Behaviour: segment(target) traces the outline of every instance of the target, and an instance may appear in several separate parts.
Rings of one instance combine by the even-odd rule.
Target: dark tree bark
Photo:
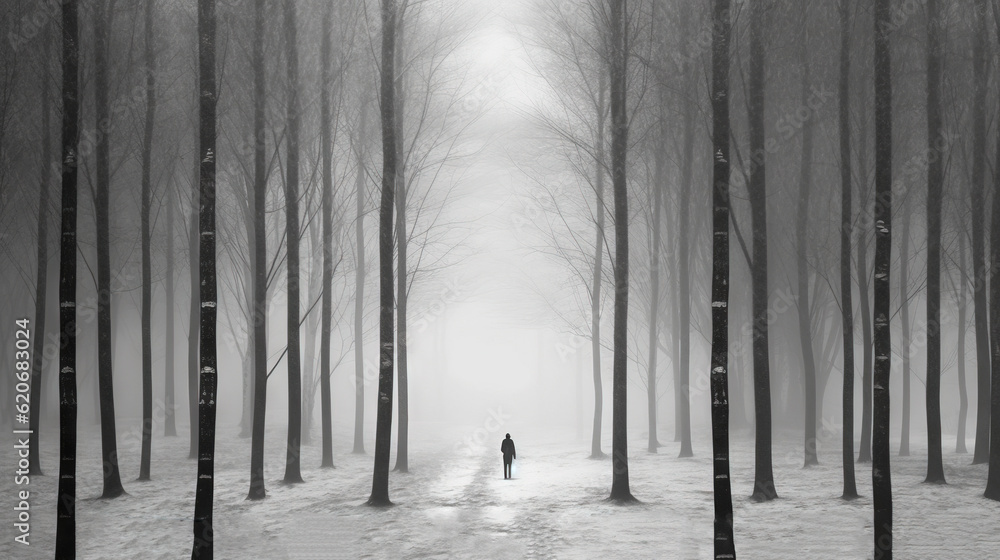
[[[800,169],[797,217],[796,255],[797,259],[797,305],[800,345],[803,359],[804,397],[804,467],[818,465],[817,416],[817,376],[813,345],[813,337],[811,327],[807,238],[808,234],[809,204],[812,176],[813,129],[810,120],[802,124],[802,157]],[[812,86],[811,81],[811,70],[808,57],[808,35],[807,2],[801,2],[803,12],[800,53],[802,66],[801,99],[802,106],[808,106]]]
[[[380,306],[379,321],[379,375],[376,438],[372,490],[367,503],[373,506],[390,506],[388,480],[392,422],[393,376],[394,346],[393,211],[397,173],[397,159],[395,81],[395,41],[397,10],[397,0],[383,0],[381,12],[382,36],[380,82],[381,119],[383,163],[379,223],[379,259],[380,281],[379,302]]]
[[[890,291],[892,207],[892,116],[891,51],[891,0],[876,0],[874,8],[874,28],[875,38],[874,61],[875,123],[875,209],[874,213],[876,241],[873,320],[875,364],[873,384],[873,425],[872,464],[874,520],[874,557],[883,560],[892,560],[892,499],[890,457],[890,382],[892,349],[891,344],[891,295]]]
[[[990,457],[991,385],[990,340],[987,298],[987,282],[989,274],[986,268],[985,225],[985,159],[987,150],[985,116],[987,77],[986,43],[989,35],[986,23],[987,0],[975,0],[973,18],[978,23],[974,41],[973,56],[973,139],[971,201],[971,208],[974,318],[975,326],[978,388],[977,397],[977,427],[973,464],[983,464],[988,462]]]
[[[331,113],[330,100],[332,81],[331,41],[333,9],[333,3],[328,3],[324,11],[321,44],[321,74],[322,78],[321,107],[321,135],[323,172],[322,213],[322,235],[323,239],[322,302],[320,365],[322,441],[322,467],[334,468],[332,445],[332,410],[330,388],[330,344],[332,325],[333,230],[332,218],[333,208],[333,179],[332,162]]]
[[[75,525],[77,423],[76,349],[77,283],[77,190],[79,123],[79,51],[78,0],[68,0],[61,5],[62,32],[62,57],[61,213],[59,301],[60,305],[59,391],[60,403],[60,462],[57,495],[57,518],[55,552],[56,558],[76,558]]]
[[[138,479],[141,481],[150,480],[150,467],[152,422],[152,349],[151,318],[152,302],[151,253],[151,232],[150,213],[152,188],[151,175],[151,158],[156,104],[155,57],[153,27],[154,5],[153,0],[146,0],[144,18],[144,49],[146,80],[146,110],[142,151],[141,234],[142,268],[142,323],[141,327],[142,351],[142,434],[140,471]]]
[[[213,513],[217,370],[216,327],[217,323],[216,236],[215,214],[216,192],[216,106],[217,98],[215,66],[216,12],[215,0],[199,0],[198,10],[199,66],[199,165],[200,201],[199,221],[200,257],[199,262],[200,290],[199,294],[200,310],[200,383],[198,417],[199,432],[196,495],[193,529],[194,537],[192,560],[211,560],[213,556]]]
[[[606,214],[605,195],[605,140],[606,110],[605,101],[606,79],[602,72],[599,78],[597,115],[595,175],[595,191],[596,201],[595,208],[596,220],[593,283],[590,295],[591,311],[591,348],[593,377],[595,398],[590,459],[598,459],[606,457],[601,448],[603,417],[603,387],[601,361],[601,294],[603,279],[603,261]]]
[[[968,324],[967,313],[967,300],[968,282],[966,276],[966,241],[964,228],[959,235],[959,278],[960,282],[958,300],[958,320],[959,326],[957,336],[957,368],[960,406],[958,416],[958,421],[956,441],[956,453],[963,454],[968,453],[966,442],[968,407],[967,381],[966,374],[966,336]]]
[[[102,498],[115,498],[125,493],[120,478],[117,447],[112,364],[112,333],[110,251],[110,139],[110,120],[108,86],[109,27],[113,7],[109,0],[100,2],[94,9],[95,59],[95,120],[97,128],[102,131],[96,144],[96,181],[95,196],[97,240],[97,278],[98,288],[97,309],[98,331],[98,372],[100,401],[103,474],[103,487]]]
[[[287,101],[286,156],[287,161],[285,203],[286,217],[287,269],[287,292],[288,296],[287,317],[288,417],[286,456],[285,483],[303,482],[300,471],[301,421],[301,369],[300,324],[299,250],[301,236],[298,213],[299,181],[299,135],[300,121],[298,97],[299,93],[297,31],[295,0],[284,0],[284,15],[287,80],[286,93]]]
[[[366,99],[362,104],[359,120],[359,130],[355,150],[357,160],[355,234],[357,255],[355,278],[354,342],[355,364],[355,409],[353,453],[364,454],[364,396],[365,390],[364,367],[364,331],[363,327],[364,309],[364,292],[366,272],[364,225],[366,189],[365,163],[367,136],[368,103]]]
[[[254,119],[253,124],[254,132],[253,243],[253,307],[253,331],[254,405],[252,417],[250,489],[247,500],[259,500],[267,496],[264,475],[264,450],[267,380],[267,271],[266,198],[267,188],[265,112],[266,108],[265,85],[264,38],[265,0],[254,0],[254,35],[252,52]]]
[[[37,254],[35,288],[35,307],[33,333],[34,351],[31,364],[29,426],[29,475],[43,475],[40,463],[40,418],[42,395],[42,369],[44,358],[47,297],[48,259],[48,231],[52,153],[51,146],[51,104],[50,83],[47,70],[51,58],[50,44],[47,39],[43,48],[43,66],[46,70],[41,76],[41,155],[38,216],[37,221]]]
[[[164,437],[177,437],[176,424],[175,381],[175,252],[174,244],[175,194],[174,186],[168,182],[166,205],[166,263],[164,296],[165,306],[165,334],[164,345],[165,349],[164,368]]]
[[[773,478],[772,457],[771,394],[769,364],[768,286],[768,261],[766,200],[766,158],[764,116],[764,56],[763,43],[765,8],[762,0],[756,0],[751,7],[750,58],[748,116],[750,133],[751,167],[749,185],[752,220],[752,239],[753,261],[751,265],[752,289],[752,344],[754,383],[755,436],[755,480],[752,500],[767,501],[778,498]]]
[[[928,157],[927,235],[928,239],[926,318],[927,326],[927,350],[926,405],[928,436],[928,470],[925,482],[945,483],[942,454],[941,411],[940,401],[941,373],[940,284],[942,208],[943,204],[943,153],[935,157]],[[938,0],[928,0],[926,7],[928,43],[927,48],[927,104],[928,154],[935,154],[942,132],[941,91],[941,44]]]
[[[991,301],[990,314],[992,371],[991,380],[991,406],[990,449],[988,478],[985,496],[990,499],[1000,501],[1000,272],[1000,209],[1000,169],[994,166],[994,190],[992,211],[991,250],[991,266],[990,295]],[[1000,32],[1000,3],[993,1],[993,14],[997,32]],[[996,147],[995,163],[1000,165],[1000,143]],[[1000,140],[1000,128],[996,136]],[[998,47],[1000,47],[1000,36],[998,36]],[[981,15],[985,20],[985,12]]]
[[[406,225],[406,162],[404,150],[405,72],[405,62],[401,62],[397,67],[395,79],[395,104],[396,179],[395,190],[396,218],[397,280],[396,311],[396,357],[398,426],[396,471],[408,473],[408,383],[407,360],[407,310],[408,288],[407,253],[408,236]],[[408,2],[404,2],[397,15],[396,29],[395,56],[397,61],[404,61],[405,14]]]
[[[843,387],[842,391],[843,455],[843,469],[844,485],[842,497],[848,500],[858,498],[854,465],[854,325],[852,296],[851,251],[853,222],[852,177],[850,125],[850,71],[851,67],[850,0],[841,0],[839,7],[840,34],[839,97],[839,130],[841,186],[841,227],[840,282],[843,340]]]
[[[731,21],[729,0],[713,0],[712,83],[711,82],[713,161],[713,237],[711,378],[714,500],[714,559],[735,559],[732,495],[730,479],[729,455],[728,354],[729,245],[730,204],[729,199],[730,153],[729,82]]]
[[[627,162],[628,116],[626,112],[627,78],[627,53],[626,0],[612,0],[610,6],[610,91],[612,130],[611,166],[614,197],[615,243],[615,284],[613,342],[613,452],[612,458],[613,478],[610,500],[622,503],[636,501],[630,492],[627,447],[627,329],[629,262],[628,215],[628,199],[626,169]]]
[[[867,234],[862,230],[859,234],[857,253],[857,259],[859,294],[859,309],[862,319],[863,362],[862,385],[862,418],[861,435],[859,447],[858,463],[870,463],[872,459],[871,451],[872,409],[873,351],[872,316],[870,289],[870,277],[867,257],[868,251]]]
[[[189,459],[197,459],[199,439],[198,424],[199,420],[198,403],[200,327],[200,302],[198,296],[200,289],[199,269],[200,265],[199,212],[199,205],[194,203],[200,198],[200,179],[201,169],[200,160],[196,160],[192,185],[192,200],[189,219],[189,258],[190,288],[189,311],[188,352],[188,386],[190,433]],[[195,129],[199,136],[196,141],[200,139],[200,130]]]

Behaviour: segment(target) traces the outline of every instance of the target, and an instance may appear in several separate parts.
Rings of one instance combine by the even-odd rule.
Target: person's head
[[[509,433],[506,434],[506,439],[511,439],[511,437]]]

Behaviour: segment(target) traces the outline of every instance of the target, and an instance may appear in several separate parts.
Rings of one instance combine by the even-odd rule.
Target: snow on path
[[[372,455],[336,454],[336,470],[319,469],[319,444],[303,447],[303,485],[281,485],[284,464],[284,430],[268,430],[267,469],[268,499],[247,503],[249,442],[225,430],[217,444],[215,521],[217,559],[308,559],[447,558],[529,559],[641,558],[696,559],[711,558],[712,492],[707,439],[695,440],[695,459],[676,459],[677,443],[666,443],[658,454],[647,454],[642,436],[630,440],[630,479],[639,506],[616,506],[605,501],[610,487],[610,461],[586,459],[587,443],[553,432],[539,434],[509,426],[519,451],[512,480],[503,480],[499,443],[503,435],[491,432],[480,445],[469,444],[469,428],[414,425],[410,474],[391,473],[390,492],[396,507],[375,510],[364,505],[371,486]],[[780,500],[763,504],[751,503],[753,442],[746,438],[734,440],[732,466],[737,549],[742,558],[772,560],[808,558],[842,560],[871,558],[870,465],[857,465],[860,500],[842,502],[838,435],[834,434],[820,447],[821,466],[802,470],[799,437],[777,437],[773,462]],[[139,439],[120,435],[123,477],[129,496],[109,501],[95,499],[100,492],[99,435],[81,433],[79,462],[78,547],[80,559],[189,558],[196,463],[188,459],[186,438],[153,438],[153,482],[136,483]],[[916,444],[911,458],[892,457],[897,557],[912,560],[934,560],[957,557],[1000,558],[1000,504],[982,499],[987,467],[970,465],[971,456],[945,453],[947,486],[923,485],[926,452]],[[56,440],[43,438],[43,464],[49,475],[32,480],[32,547],[13,545],[12,504],[0,504],[0,558],[52,558],[55,524]],[[11,454],[0,454],[0,469],[13,473]],[[12,480],[4,476],[2,500],[13,498]],[[351,448],[346,438],[334,440],[337,453]]]

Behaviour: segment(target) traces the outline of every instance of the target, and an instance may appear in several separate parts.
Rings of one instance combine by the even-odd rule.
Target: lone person
[[[504,473],[504,478],[507,479],[512,478],[512,460],[516,458],[515,445],[509,433],[507,433],[506,438],[502,441],[501,448],[501,452],[503,453]]]

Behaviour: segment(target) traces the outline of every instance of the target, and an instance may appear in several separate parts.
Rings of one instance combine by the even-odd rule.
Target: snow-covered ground
[[[642,505],[618,506],[605,502],[610,486],[610,461],[586,459],[589,445],[572,434],[531,431],[530,427],[507,424],[499,431],[487,421],[485,429],[418,423],[411,425],[411,474],[391,474],[392,509],[374,509],[363,505],[371,485],[372,455],[349,455],[350,442],[336,439],[336,470],[320,470],[318,441],[303,450],[303,485],[282,486],[284,432],[278,429],[268,431],[267,479],[269,496],[264,502],[247,502],[249,442],[225,427],[218,442],[215,512],[217,558],[317,559],[390,558],[711,558],[712,492],[708,437],[696,438],[694,459],[676,459],[678,444],[667,442],[657,455],[647,453],[640,433],[630,441],[631,489]],[[860,501],[842,502],[840,460],[835,433],[821,448],[821,467],[801,469],[801,442],[791,435],[779,438],[774,455],[779,500],[764,504],[751,503],[753,445],[746,437],[733,441],[733,475],[738,556],[755,559],[859,559],[871,557],[870,467],[858,465]],[[187,459],[187,438],[154,438],[152,482],[137,483],[138,438],[121,436],[123,480],[129,495],[116,500],[100,501],[99,436],[91,430],[80,438],[77,539],[79,558],[189,558],[196,463]],[[948,486],[923,485],[925,455],[916,440],[912,458],[892,457],[897,559],[1000,558],[1000,505],[982,498],[987,467],[970,465],[971,456],[945,453]],[[57,440],[47,437],[42,461],[48,475],[31,481],[31,547],[13,544],[12,516],[14,493],[12,477],[4,473],[1,558],[51,558],[54,544]],[[514,480],[503,480],[498,443],[509,429],[518,449]],[[13,473],[12,453],[3,452],[2,472]]]

